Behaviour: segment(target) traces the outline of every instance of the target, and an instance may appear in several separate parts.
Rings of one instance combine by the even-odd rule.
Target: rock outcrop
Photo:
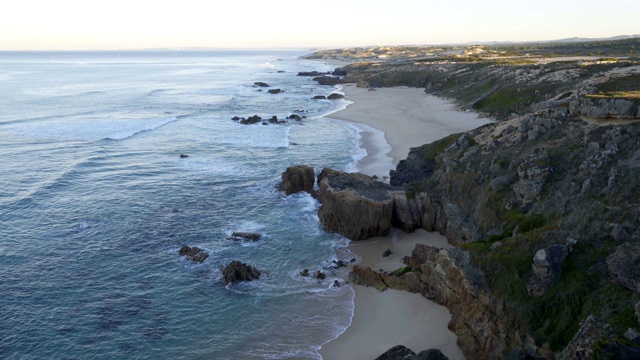
[[[261,272],[255,268],[249,265],[236,260],[225,266],[220,269],[222,273],[223,277],[223,281],[224,285],[232,284],[233,283],[243,281],[251,281],[257,279],[261,276]]]
[[[197,247],[190,247],[186,245],[180,248],[179,252],[179,256],[185,256],[186,259],[197,263],[201,263],[206,260],[210,256],[205,251]]]
[[[537,251],[533,259],[532,274],[529,282],[527,286],[527,291],[530,296],[537,297],[544,295],[548,290],[561,276],[563,263],[569,252],[566,246],[562,244],[557,244],[541,250]]]
[[[393,210],[393,198],[390,193],[391,189],[388,185],[364,174],[350,174],[325,168],[318,177],[320,190],[319,199],[322,204],[318,211],[318,215],[325,230],[329,232],[339,233],[352,240],[362,240],[372,237],[387,235],[390,229]]]
[[[251,232],[234,231],[231,236],[230,239],[235,241],[248,240],[252,241],[256,241],[260,240],[262,236],[260,234]]]
[[[570,102],[569,109],[572,116],[584,116],[592,118],[611,118],[632,119],[636,119],[640,118],[640,108],[639,110],[640,101],[631,99],[611,98],[604,98],[600,99],[596,98],[581,98]]]
[[[302,165],[297,166],[293,166],[286,169],[281,176],[282,181],[277,186],[279,190],[285,192],[286,196],[303,191],[312,194],[314,193],[315,176],[313,167]]]
[[[607,257],[606,261],[610,276],[618,282],[632,291],[640,294],[640,243],[633,243],[629,242],[619,246],[614,253]]]

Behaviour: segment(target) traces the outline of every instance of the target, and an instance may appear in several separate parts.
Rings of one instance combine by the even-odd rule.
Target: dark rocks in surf
[[[315,193],[313,189],[315,181],[314,168],[303,164],[298,166],[293,166],[286,169],[281,175],[282,181],[276,185],[277,189],[284,192],[287,196],[293,194],[303,191],[311,194]]]
[[[255,268],[250,265],[241,262],[236,259],[229,264],[225,267],[220,267],[223,277],[223,281],[224,285],[226,285],[242,281],[250,281],[260,278],[261,272]]]
[[[292,114],[288,116],[287,119],[295,120],[297,121],[301,121],[302,119],[302,117],[296,114]]]
[[[186,245],[180,248],[179,252],[179,256],[185,256],[187,260],[189,260],[197,263],[201,263],[208,258],[209,254],[205,252],[201,249],[197,247],[190,247]]]
[[[257,233],[235,231],[235,233],[234,231],[229,239],[231,240],[238,241],[244,240],[257,241],[261,239],[261,235]]]
[[[251,116],[248,118],[241,118],[237,116],[233,116],[232,120],[241,124],[246,125],[254,124],[258,123],[262,121],[261,117],[257,115],[253,115],[255,116]]]
[[[321,77],[316,77],[312,79],[317,82],[321,85],[334,85],[346,83],[341,78],[330,76],[319,76]]]
[[[308,72],[298,72],[297,76],[312,77],[316,77],[330,74],[330,72],[325,72],[312,71]]]
[[[328,98],[324,95],[317,95],[313,97],[313,99],[320,100],[325,100]]]
[[[322,280],[326,279],[326,274],[323,272],[319,270],[318,270],[314,272],[313,277],[317,279]]]
[[[307,269],[303,269],[300,274],[302,275],[300,276],[307,277],[309,276],[309,270]]]
[[[180,158],[187,158],[190,156],[186,154],[182,154],[181,153]]]
[[[330,100],[335,100],[344,98],[344,95],[336,93],[333,93],[327,97]]]
[[[272,94],[278,94],[284,91],[280,89],[271,89],[267,91],[269,92],[267,93]]]
[[[254,82],[254,85],[260,87],[270,87],[270,85],[264,82]]]

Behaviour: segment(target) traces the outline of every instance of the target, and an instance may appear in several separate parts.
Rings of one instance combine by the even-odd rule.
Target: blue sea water
[[[320,358],[315,350],[348,327],[353,311],[353,292],[348,286],[331,287],[344,273],[328,271],[328,279],[321,282],[298,275],[302,269],[326,269],[334,259],[348,257],[345,238],[322,231],[316,215],[318,203],[305,193],[287,197],[274,189],[284,168],[297,164],[352,170],[360,153],[358,129],[321,117],[344,104],[311,99],[315,95],[333,93],[337,88],[318,85],[309,78],[296,76],[298,71],[333,70],[329,65],[299,59],[301,51],[114,52],[0,52],[0,352],[2,359],[77,358],[253,359]],[[234,259],[249,263],[265,272],[258,281],[223,287],[220,268]],[[234,116],[285,117],[297,111],[308,118],[281,125],[242,125],[229,120]],[[182,244],[204,248],[211,256],[199,265],[177,256]],[[259,242],[236,242],[226,239],[235,230],[258,232],[263,236]],[[285,91],[271,95],[252,84],[260,80]]]

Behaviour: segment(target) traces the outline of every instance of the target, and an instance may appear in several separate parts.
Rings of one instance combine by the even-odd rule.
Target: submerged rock
[[[267,91],[269,92],[267,93],[272,94],[278,94],[284,91],[280,89],[271,89]]]
[[[185,256],[187,260],[189,260],[197,263],[201,263],[208,258],[209,254],[205,252],[201,249],[197,247],[190,247],[186,245],[180,248],[179,252],[179,256]]]
[[[187,158],[190,156],[186,154],[182,154],[181,153],[180,158]]]
[[[224,285],[230,284],[241,281],[250,281],[260,278],[261,272],[255,268],[249,265],[236,260],[233,261],[225,267],[221,267],[221,271],[223,276],[223,281]]]
[[[254,85],[260,87],[270,87],[270,85],[264,82],[254,82]]]
[[[244,232],[237,231],[233,232],[230,238],[231,240],[238,241],[245,239],[246,240],[256,241],[261,239],[261,235],[257,233],[245,232]]]

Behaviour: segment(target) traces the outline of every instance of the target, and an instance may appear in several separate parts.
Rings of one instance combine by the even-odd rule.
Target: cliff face
[[[446,306],[452,312],[452,319],[449,325],[458,337],[458,344],[469,358],[480,359],[501,359],[506,350],[522,344],[519,332],[510,327],[507,314],[503,312],[504,305],[491,294],[485,282],[485,275],[471,264],[469,253],[460,249],[442,250],[419,244],[404,261],[412,270],[400,276],[376,272],[366,267],[355,266],[350,275],[350,281],[365,286],[373,286],[382,291],[390,288],[417,293]]]

